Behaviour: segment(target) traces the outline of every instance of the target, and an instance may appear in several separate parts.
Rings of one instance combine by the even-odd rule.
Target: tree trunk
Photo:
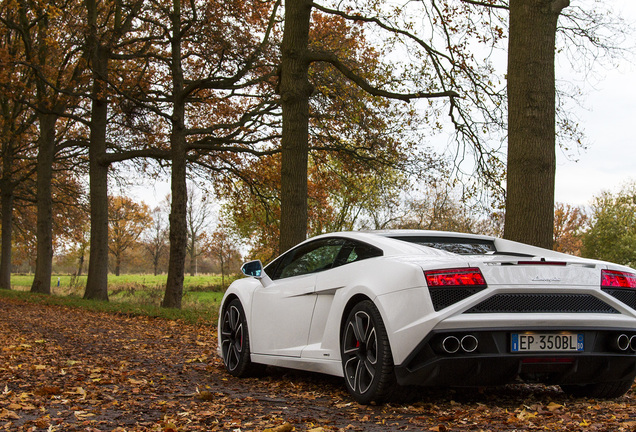
[[[121,261],[121,257],[120,255],[116,255],[115,260],[116,261],[115,266],[115,274],[116,276],[120,276]]]
[[[2,179],[1,202],[1,209],[2,219],[0,261],[0,289],[11,289],[11,267],[12,245],[12,228],[14,192],[13,183],[10,178]],[[12,157],[12,151],[7,151],[3,156],[3,173],[8,177],[11,171]]]
[[[108,301],[108,164],[104,162],[107,148],[106,141],[108,106],[108,101],[106,97],[106,81],[108,77],[108,63],[109,55],[101,47],[97,38],[97,11],[94,1],[87,1],[89,27],[90,31],[88,42],[93,72],[92,103],[90,130],[89,165],[90,209],[91,225],[89,263],[87,280],[84,298],[89,299]]]
[[[309,61],[307,54],[312,3],[308,0],[289,0],[285,7],[285,25],[281,50],[282,54],[280,80],[280,87],[283,121],[282,132],[281,199],[280,241],[279,246],[281,253],[304,240],[307,233],[307,175],[308,151],[309,98],[313,90],[308,78]]]
[[[161,307],[172,308],[181,308],[181,303],[183,291],[187,238],[186,221],[187,194],[185,144],[185,130],[182,123],[178,125],[173,123],[173,130],[171,135],[172,157],[171,190],[172,196],[172,203],[170,217],[170,230],[169,234],[170,244],[170,251],[167,282],[164,298]],[[184,113],[182,105],[180,110],[175,109],[175,116],[178,111]]]
[[[223,250],[222,250],[220,255],[221,272],[222,280],[222,284],[221,288],[224,292],[225,288],[225,283],[224,279],[225,276],[224,267]]]
[[[196,272],[196,243],[194,239],[194,235],[193,235],[191,240],[190,249],[190,276],[195,276]]]
[[[52,235],[53,220],[52,211],[52,189],[53,167],[55,155],[55,139],[57,116],[53,114],[39,114],[40,135],[38,141],[36,201],[37,201],[36,254],[36,265],[34,279],[30,291],[36,293],[51,294],[52,257],[53,256]]]
[[[555,82],[554,59],[557,21],[561,10],[570,3],[566,0],[510,0],[510,29],[508,55],[508,134],[507,191],[504,238],[551,249],[553,241],[554,209],[554,189],[556,164],[555,147]]]
[[[78,261],[78,269],[76,274],[77,276],[81,276],[83,271],[83,267],[85,259],[85,250],[83,246],[79,249],[81,249]]]
[[[185,97],[183,93],[184,83],[183,71],[181,65],[181,27],[180,0],[174,0],[174,8],[172,16],[172,52],[173,106],[171,140],[171,157],[172,161],[171,174],[171,187],[172,199],[171,212],[169,217],[170,223],[169,239],[170,243],[170,251],[167,280],[165,294],[161,306],[168,308],[181,308],[187,241],[187,198],[186,165]]]

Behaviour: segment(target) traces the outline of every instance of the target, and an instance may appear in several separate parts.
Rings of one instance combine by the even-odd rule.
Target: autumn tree
[[[0,212],[2,216],[1,229],[0,269],[0,289],[10,289],[14,208],[18,199],[25,196],[27,180],[34,175],[35,168],[29,156],[34,154],[34,142],[36,135],[35,114],[24,101],[26,93],[32,91],[32,80],[25,79],[32,76],[24,66],[13,66],[11,59],[15,58],[21,47],[20,39],[16,30],[3,25],[0,29],[0,156],[2,162],[0,185],[1,204]],[[0,12],[5,16],[11,15],[4,7]]]
[[[143,69],[143,65],[125,61],[146,52],[147,36],[143,23],[137,19],[144,2],[138,1],[109,0],[105,1],[85,0],[85,42],[84,51],[91,73],[89,136],[87,140],[89,147],[89,169],[91,221],[91,244],[88,276],[84,297],[88,299],[108,300],[107,282],[108,270],[108,172],[113,163],[138,157],[158,157],[165,156],[152,140],[134,140],[126,136],[122,131],[139,129],[134,115],[140,115],[126,98],[121,97],[121,92],[130,87],[141,89],[148,80],[140,77],[137,66]],[[108,113],[114,99],[119,102],[118,109],[119,117],[113,116],[109,119]]]
[[[237,241],[226,227],[221,226],[217,229],[209,236],[206,247],[206,252],[218,261],[222,278],[222,289],[225,289],[225,275],[234,273],[231,268],[231,264],[236,262],[240,255],[238,250],[236,247]]]
[[[583,235],[583,256],[609,261],[630,266],[636,268],[636,183],[630,183],[617,193],[603,192],[594,199],[589,230]]]
[[[418,143],[422,138],[417,128],[427,120],[417,116],[412,108],[385,98],[377,98],[352,83],[335,68],[326,62],[313,64],[308,76],[314,91],[309,103],[309,130],[308,162],[306,176],[308,222],[306,231],[312,234],[358,227],[379,208],[384,208],[386,203],[396,201],[405,185],[414,179],[433,182],[443,164],[427,149]],[[226,212],[243,238],[250,239],[255,256],[267,261],[279,253],[278,240],[281,232],[282,184],[282,155],[275,154],[257,159],[243,159],[235,172],[236,178],[228,178],[218,196],[227,198]],[[326,51],[350,56],[364,62],[370,76],[390,80],[391,76],[379,60],[380,54],[372,47],[367,45],[364,34],[359,27],[349,24],[344,18],[319,15],[314,17],[315,26],[311,30],[311,47],[317,51]]]
[[[50,294],[50,280],[54,237],[53,232],[58,214],[54,212],[55,188],[63,185],[72,175],[60,180],[65,170],[77,173],[82,164],[78,154],[67,141],[76,134],[73,117],[81,110],[77,93],[81,92],[84,84],[84,65],[79,51],[73,48],[78,47],[78,5],[61,2],[45,2],[19,1],[15,2],[2,2],[2,24],[9,33],[13,32],[19,45],[9,56],[3,58],[4,66],[21,72],[20,80],[12,82],[13,98],[31,109],[36,119],[37,131],[37,157],[35,172],[37,177],[33,199],[37,208],[36,239],[36,262],[34,279],[31,291]]]
[[[501,96],[487,78],[490,67],[487,60],[480,66],[475,60],[463,39],[468,35],[479,35],[478,30],[472,28],[464,34],[464,27],[452,24],[460,15],[459,8],[422,7],[420,13],[425,14],[425,28],[410,21],[409,13],[413,11],[407,7],[391,9],[378,2],[353,2],[340,9],[327,7],[307,0],[286,3],[281,65],[280,90],[283,113],[281,208],[281,237],[280,248],[284,250],[303,240],[307,232],[306,197],[309,103],[313,88],[308,78],[310,68],[320,62],[327,63],[337,70],[353,84],[371,95],[407,102],[418,99],[442,99],[446,101],[449,116],[459,135],[474,146],[476,164],[492,177],[490,154],[480,144],[479,134],[487,130],[491,116],[489,108],[481,110],[481,118],[471,117],[456,98],[459,94],[483,108],[488,101],[501,101]],[[388,44],[406,43],[405,53],[418,59],[417,68],[392,65],[386,68],[394,74],[377,76],[369,75],[361,61],[323,49],[318,50],[311,46],[309,35],[312,22],[312,10],[343,18],[359,25],[363,25],[378,38],[384,33]],[[482,40],[498,39],[502,36],[496,29],[481,34]],[[429,36],[435,32],[442,42],[437,47]]]
[[[187,213],[186,217],[188,242],[187,246],[187,250],[189,258],[190,267],[189,271],[191,276],[195,275],[197,271],[197,259],[203,252],[201,247],[201,243],[205,236],[206,229],[209,225],[211,216],[211,209],[205,195],[200,196],[191,187],[188,196]]]
[[[142,240],[144,247],[150,257],[152,262],[153,270],[155,277],[159,272],[159,266],[168,246],[167,242],[168,236],[168,229],[166,217],[169,212],[165,212],[162,206],[156,206],[151,213],[152,220],[151,224],[147,229]]]
[[[554,218],[554,234],[553,249],[557,251],[574,255],[581,256],[582,243],[582,239],[587,228],[588,216],[583,208],[561,203],[557,203],[555,207]]]
[[[115,275],[119,276],[121,268],[122,259],[126,251],[135,245],[146,228],[151,222],[150,212],[146,203],[137,203],[129,198],[120,196],[116,196],[109,199],[109,212],[108,216],[109,224],[109,249],[114,258],[114,269]]]
[[[149,2],[153,9],[140,18],[148,24],[148,40],[153,42],[152,52],[142,58],[146,60],[149,69],[165,71],[167,76],[154,76],[151,84],[138,95],[127,94],[136,103],[159,117],[169,131],[169,158],[171,166],[170,254],[166,287],[162,306],[179,308],[181,303],[187,242],[187,186],[188,158],[198,158],[193,153],[255,152],[251,146],[258,144],[259,139],[249,140],[245,138],[268,110],[261,100],[259,86],[274,71],[266,68],[255,72],[263,57],[275,15],[270,4],[259,2],[183,2],[176,0]],[[212,156],[203,163],[212,168],[219,159]],[[208,115],[204,117],[197,114],[205,111]]]
[[[418,198],[409,200],[406,204],[405,214],[390,226],[402,229],[422,229],[474,233],[483,228],[479,213],[472,209],[459,197],[453,191],[446,188],[435,189],[431,188]]]
[[[508,146],[506,220],[504,236],[509,239],[551,249],[553,241],[554,213],[554,184],[556,164],[555,97],[555,54],[557,22],[562,10],[569,5],[569,0],[555,0],[539,2],[532,0],[511,0],[509,5],[508,87]]]
[[[555,53],[574,54],[569,59],[577,69],[588,68],[602,57],[612,57],[621,51],[620,40],[626,31],[620,18],[595,5],[570,5],[570,0],[495,0],[483,1],[461,0],[476,9],[488,10],[489,17],[499,22],[507,17],[507,122],[501,125],[507,129],[506,197],[504,237],[510,239],[548,248],[552,248],[554,220],[554,187],[556,163],[556,144],[570,149],[572,143],[580,147],[582,134],[569,114],[562,108],[564,100],[577,97],[556,87],[555,66]],[[555,104],[557,95],[561,100],[560,107]]]

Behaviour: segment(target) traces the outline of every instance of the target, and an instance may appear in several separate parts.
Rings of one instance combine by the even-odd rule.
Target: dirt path
[[[401,430],[423,431],[480,430],[502,431],[527,430],[636,431],[636,396],[634,390],[616,401],[575,400],[567,397],[555,387],[519,385],[482,390],[423,391],[412,403],[362,406],[350,401],[339,378],[275,369],[262,378],[238,380],[226,374],[216,355],[215,329],[211,326],[193,326],[151,318],[118,316],[61,307],[36,305],[0,298],[0,430],[23,431],[210,431],[219,430],[238,431],[289,430],[318,432],[355,430],[374,431]]]

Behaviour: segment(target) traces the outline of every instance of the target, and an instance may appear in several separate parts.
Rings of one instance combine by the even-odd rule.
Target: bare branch
[[[448,97],[452,98],[461,96],[456,92],[451,90],[440,92],[397,93],[379,89],[373,86],[360,76],[354,72],[332,53],[328,52],[310,52],[308,56],[310,61],[320,61],[329,63],[337,69],[349,79],[361,88],[372,95],[409,102],[413,99],[435,98]]]

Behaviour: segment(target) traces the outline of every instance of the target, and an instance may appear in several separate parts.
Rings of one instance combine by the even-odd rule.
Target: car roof
[[[461,238],[471,239],[490,240],[495,240],[495,237],[475,234],[446,231],[432,230],[410,229],[396,229],[392,230],[382,230],[368,231],[377,235],[388,237],[393,237],[397,236],[404,237],[438,237]]]
[[[493,240],[492,237],[469,234],[450,232],[427,230],[362,230],[360,231],[350,231],[334,232],[317,236],[309,239],[306,241],[322,238],[338,237],[353,239],[367,243],[382,249],[386,255],[420,254],[439,255],[448,255],[448,252],[438,250],[395,238],[408,236],[419,237],[446,237],[476,239]]]

